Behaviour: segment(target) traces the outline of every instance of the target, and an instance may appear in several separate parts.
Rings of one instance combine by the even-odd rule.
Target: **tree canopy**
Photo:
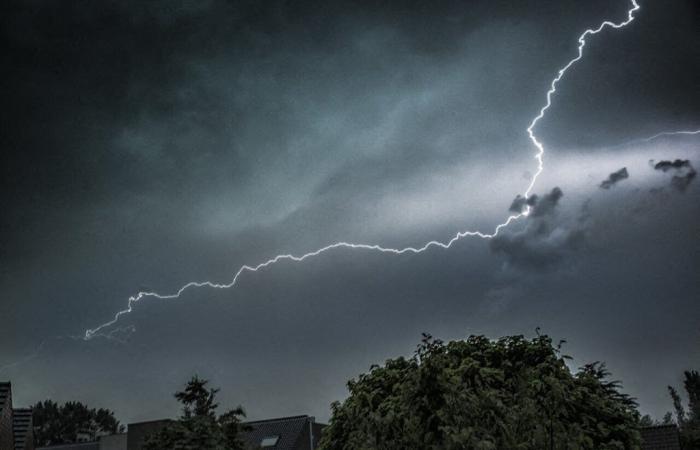
[[[244,443],[239,434],[247,429],[240,419],[246,416],[243,410],[240,406],[221,415],[217,416],[216,411],[219,405],[214,401],[219,389],[207,389],[208,382],[195,376],[187,384],[184,390],[175,393],[175,397],[183,406],[183,413],[179,420],[170,423],[158,432],[148,437],[143,450],[242,450],[246,448]]]
[[[32,405],[32,411],[35,441],[37,446],[46,446],[50,445],[74,443],[81,441],[95,440],[100,435],[122,432],[124,428],[115,417],[113,412],[108,409],[98,409],[90,408],[80,402],[73,401],[60,405],[50,400],[46,400]]]
[[[573,374],[566,364],[567,357],[561,354],[561,343],[555,346],[547,335],[529,340],[519,335],[492,341],[483,336],[471,336],[466,340],[444,343],[425,335],[412,358],[388,359],[383,366],[376,366],[348,383],[349,396],[343,403],[333,403],[330,424],[324,431],[321,443],[322,449],[403,449],[410,448],[433,449],[625,449],[639,447],[638,417],[635,400],[620,392],[619,382],[607,380],[609,375],[601,363],[588,364]]]
[[[687,411],[683,404],[680,395],[674,387],[669,386],[668,389],[673,402],[676,413],[676,421],[679,428],[681,438],[684,449],[700,449],[700,373],[694,370],[684,371],[684,387],[686,391],[688,399],[688,404]]]

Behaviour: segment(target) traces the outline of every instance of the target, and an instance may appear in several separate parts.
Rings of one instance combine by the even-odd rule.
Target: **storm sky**
[[[636,20],[623,30],[608,30],[590,38],[583,59],[564,76],[548,113],[534,130],[546,147],[545,170],[533,190],[532,213],[491,240],[464,238],[449,248],[398,256],[362,250],[337,249],[300,263],[284,262],[242,276],[236,289],[191,289],[175,301],[146,299],[118,324],[136,331],[117,335],[126,342],[96,338],[87,342],[70,338],[111,319],[139,291],[173,292],[188,281],[228,282],[241,264],[258,264],[280,253],[302,254],[339,240],[396,247],[419,246],[469,228],[487,232],[523,205],[522,194],[537,166],[525,129],[543,105],[550,80],[575,54],[579,33],[606,20],[623,21],[631,4],[623,0],[383,2],[188,1],[28,1],[6,1],[0,15],[2,75],[0,229],[0,367],[0,378],[12,380],[15,403],[78,400],[113,409],[123,422],[173,417],[179,410],[171,394],[195,373],[221,387],[222,406],[242,404],[252,419],[307,413],[327,421],[330,401],[344,399],[346,381],[389,357],[411,354],[423,331],[445,340],[483,333],[491,337],[542,332],[568,341],[564,348],[577,366],[601,359],[646,412],[658,417],[672,408],[665,386],[680,383],[682,369],[700,368],[700,192],[694,171],[700,167],[700,135],[648,137],[663,131],[700,129],[700,4],[693,0],[641,0]]]

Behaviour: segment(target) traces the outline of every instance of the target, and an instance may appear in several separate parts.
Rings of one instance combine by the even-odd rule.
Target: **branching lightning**
[[[154,292],[140,292],[128,299],[127,307],[114,315],[113,319],[94,328],[86,330],[83,339],[89,340],[97,336],[105,336],[104,330],[111,327],[117,323],[121,317],[132,312],[134,304],[148,297],[160,299],[175,299],[181,296],[187,289],[205,287],[219,289],[228,289],[234,287],[244,272],[256,272],[282,261],[286,260],[300,262],[328,251],[341,248],[376,251],[398,255],[409,253],[421,253],[433,247],[445,249],[449,249],[456,241],[468,236],[490,239],[496,236],[502,229],[523,216],[527,216],[531,208],[527,206],[521,213],[511,215],[503,222],[497,225],[491,233],[486,233],[479,231],[459,231],[450,239],[443,242],[435,240],[430,241],[419,247],[392,248],[371,244],[357,244],[345,242],[337,242],[308,253],[298,256],[287,254],[280,254],[262,263],[255,265],[243,265],[235,274],[229,283],[216,283],[209,281],[187,283],[173,294],[161,294]],[[536,137],[534,130],[540,120],[544,118],[546,111],[550,108],[557,85],[571,67],[583,57],[583,51],[586,44],[586,38],[596,34],[608,27],[616,29],[623,28],[634,20],[635,14],[640,8],[636,0],[630,0],[631,6],[624,21],[617,23],[606,21],[602,22],[597,28],[585,30],[578,38],[578,50],[577,55],[558,71],[557,76],[551,81],[549,89],[546,94],[546,103],[532,120],[526,130],[530,140],[537,150],[535,156],[537,163],[537,169],[523,195],[527,198],[531,193],[539,176],[544,170],[543,160],[545,151],[544,146]]]
[[[151,297],[165,300],[178,298],[187,290],[191,288],[207,287],[217,289],[228,289],[234,287],[244,272],[256,272],[283,260],[290,260],[296,262],[300,262],[333,249],[344,248],[379,251],[398,255],[406,253],[421,253],[432,247],[447,249],[460,239],[469,236],[473,236],[485,239],[491,239],[512,222],[528,214],[531,207],[527,206],[522,213],[510,215],[505,221],[497,225],[492,233],[485,233],[478,231],[461,231],[445,242],[434,240],[428,242],[421,247],[407,247],[399,249],[372,244],[356,244],[345,242],[337,242],[300,256],[285,254],[278,255],[258,265],[243,265],[235,274],[229,283],[215,283],[210,281],[198,282],[190,282],[184,285],[176,292],[172,294],[159,294],[155,292],[140,292],[128,299],[127,308],[116,313],[113,319],[85,332],[85,339],[88,340],[100,334],[101,330],[110,327],[118,322],[121,316],[132,312],[134,304],[147,297]],[[631,0],[632,7],[628,10],[627,19],[619,23],[605,21],[594,29],[587,29],[579,36],[578,54],[559,70],[557,75],[552,81],[546,95],[546,103],[535,116],[526,130],[531,141],[537,149],[535,156],[538,166],[536,171],[523,195],[527,198],[531,193],[539,176],[544,170],[543,158],[545,153],[544,146],[536,137],[534,129],[539,121],[544,118],[546,112],[552,104],[552,97],[556,92],[556,87],[567,71],[571,67],[582,58],[587,36],[599,33],[607,27],[618,29],[626,26],[634,20],[634,13],[641,8],[635,0]],[[647,139],[651,140],[669,133],[664,132]],[[694,132],[676,132],[674,133],[694,134],[700,131]]]
[[[696,135],[700,134],[700,130],[694,130],[690,131],[678,131],[664,132],[658,133],[650,137],[640,140],[644,142],[649,142],[656,139],[660,137],[667,136],[690,135]]]
[[[636,144],[645,143],[653,141],[662,137],[679,136],[691,136],[700,135],[700,130],[679,130],[677,131],[668,131],[660,132],[649,137],[636,139],[619,144],[614,146],[613,148],[618,147],[622,147],[631,145]]]

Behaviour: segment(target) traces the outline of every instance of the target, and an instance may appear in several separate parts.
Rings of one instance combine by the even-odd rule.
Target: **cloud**
[[[510,212],[518,213],[522,213],[526,206],[534,206],[537,200],[537,196],[535,195],[527,197],[527,198],[518,194],[509,208]]]
[[[530,215],[532,217],[540,217],[553,214],[556,207],[563,195],[563,191],[558,187],[554,187],[551,192],[540,199],[535,195],[532,196],[534,205]]]
[[[659,170],[663,170],[661,171],[666,172],[669,170],[675,169],[676,170],[684,168],[688,168],[692,169],[692,165],[690,164],[689,160],[683,160],[677,159],[673,161],[660,161],[654,165],[654,169]]]
[[[629,174],[626,167],[624,167],[610,174],[607,179],[602,182],[599,187],[603,189],[608,189],[613,186],[618,182],[625,179],[629,178]]]
[[[508,265],[525,270],[541,270],[550,268],[557,264],[568,254],[579,247],[583,243],[585,236],[583,215],[573,221],[561,220],[557,212],[557,208],[564,193],[559,187],[555,187],[547,194],[541,197],[534,195],[526,199],[517,196],[511,206],[510,211],[521,211],[526,204],[532,207],[524,228],[518,231],[507,231],[497,236],[490,241],[490,247],[493,252],[505,255]]]
[[[694,179],[696,177],[697,173],[689,160],[676,159],[672,161],[667,160],[663,160],[653,165],[653,169],[663,171],[664,173],[673,170],[675,173],[671,180],[671,185],[680,192],[685,192],[690,184]],[[649,162],[653,164],[653,160]]]

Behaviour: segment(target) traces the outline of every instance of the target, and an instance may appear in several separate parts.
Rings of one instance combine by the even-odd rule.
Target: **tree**
[[[80,402],[68,402],[61,406],[50,400],[36,403],[32,408],[33,422],[36,446],[43,446],[73,443],[89,440],[94,440],[101,435],[123,432],[124,428],[114,416],[113,412],[107,409],[98,409],[90,408]]]
[[[680,395],[674,387],[668,386],[669,393],[672,399],[676,413],[676,422],[679,428],[682,444],[684,449],[700,449],[700,373],[694,370],[684,371],[684,385],[688,398],[688,407],[687,412],[683,405]]]
[[[384,366],[372,366],[369,371],[348,383],[349,396],[343,403],[335,402],[332,406],[332,418],[321,439],[322,449],[403,449],[410,448],[433,449],[625,449],[639,447],[638,417],[635,400],[620,392],[620,383],[608,380],[609,374],[601,363],[588,364],[573,375],[565,363],[568,357],[561,355],[561,343],[555,347],[549,337],[540,335],[530,341],[519,335],[492,341],[483,336],[472,336],[464,341],[441,342],[425,334],[413,357],[387,360]]]
[[[655,420],[648,414],[646,414],[640,418],[639,422],[639,426],[643,428],[644,427],[660,426],[669,425],[675,425],[672,413],[670,412],[666,412],[661,420]]]
[[[240,419],[246,415],[240,406],[217,417],[216,412],[218,405],[214,400],[219,389],[207,389],[208,382],[195,376],[187,384],[184,390],[175,393],[175,397],[183,406],[183,413],[179,420],[171,422],[158,432],[148,437],[143,450],[242,450],[246,447],[244,441],[240,438],[240,434],[248,429]]]

